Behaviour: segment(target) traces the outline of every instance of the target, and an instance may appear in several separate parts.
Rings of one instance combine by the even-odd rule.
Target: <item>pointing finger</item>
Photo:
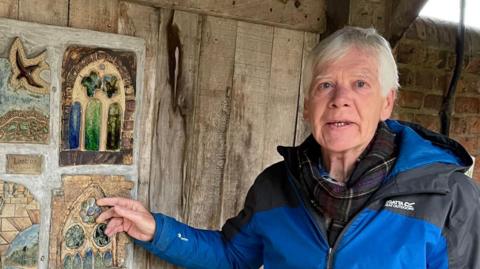
[[[102,213],[97,217],[96,222],[99,223],[104,222],[114,217],[121,217],[115,212],[114,208],[110,208]]]

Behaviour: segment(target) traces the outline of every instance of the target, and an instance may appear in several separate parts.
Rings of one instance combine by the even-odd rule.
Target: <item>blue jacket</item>
[[[258,268],[263,264],[266,269],[275,268],[393,269],[432,268],[438,269],[457,268],[473,269],[480,268],[480,199],[479,190],[471,180],[463,174],[472,161],[466,151],[456,142],[415,125],[388,120],[387,124],[398,136],[399,150],[397,160],[389,175],[365,207],[350,222],[340,235],[334,247],[327,244],[323,217],[311,208],[310,204],[298,189],[290,156],[291,148],[278,147],[285,160],[266,169],[259,175],[247,196],[244,209],[235,217],[227,221],[220,231],[201,230],[190,227],[162,214],[154,214],[157,226],[153,240],[149,242],[135,241],[162,259],[187,268]]]

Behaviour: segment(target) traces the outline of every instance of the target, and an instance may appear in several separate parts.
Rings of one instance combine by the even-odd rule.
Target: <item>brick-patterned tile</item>
[[[9,232],[13,231],[18,232],[18,229],[13,225],[12,224],[9,220],[9,218],[2,218],[1,221],[1,227],[2,227],[1,231],[4,232]]]
[[[18,232],[14,231],[7,231],[5,232],[0,232],[0,236],[8,242],[11,243],[16,236],[17,236]]]

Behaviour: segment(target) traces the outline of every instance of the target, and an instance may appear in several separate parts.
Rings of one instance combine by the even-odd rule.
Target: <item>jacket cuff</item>
[[[134,243],[146,249],[152,251],[150,250],[158,249],[161,245],[161,239],[164,229],[165,218],[166,216],[162,214],[158,213],[152,213],[153,216],[155,221],[155,231],[151,240],[150,241],[146,241],[135,239],[134,238]]]

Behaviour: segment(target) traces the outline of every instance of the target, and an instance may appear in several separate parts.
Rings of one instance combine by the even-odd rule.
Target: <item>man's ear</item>
[[[391,114],[392,114],[396,98],[397,94],[396,90],[392,88],[387,95],[384,102],[380,117],[381,117],[382,122],[383,121],[387,119],[390,118]]]

